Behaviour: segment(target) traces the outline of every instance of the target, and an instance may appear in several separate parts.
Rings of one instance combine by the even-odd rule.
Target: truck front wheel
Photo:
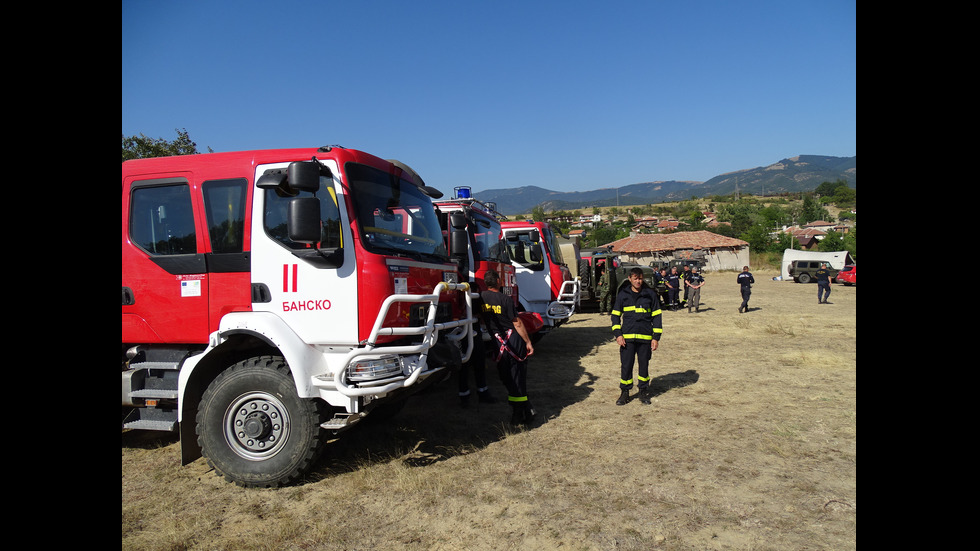
[[[198,408],[196,429],[202,452],[209,465],[228,480],[244,487],[276,487],[291,483],[309,470],[318,458],[324,444],[326,431],[321,428],[322,407],[317,401],[302,399],[296,394],[294,382],[284,359],[276,356],[262,356],[239,362],[219,374],[204,393]]]

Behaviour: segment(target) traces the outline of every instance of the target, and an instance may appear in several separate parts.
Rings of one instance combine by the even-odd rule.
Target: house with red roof
[[[602,246],[612,245],[612,251],[618,253],[623,261],[647,266],[652,261],[667,261],[683,259],[703,259],[705,263],[704,271],[732,270],[739,271],[745,266],[749,266],[749,244],[745,241],[716,234],[706,231],[693,231],[662,234],[634,234],[629,237],[620,239]]]

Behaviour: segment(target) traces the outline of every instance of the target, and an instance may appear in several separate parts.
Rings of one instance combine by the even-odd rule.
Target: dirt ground
[[[840,550],[856,548],[856,287],[834,285],[829,304],[816,304],[816,286],[771,280],[776,273],[757,273],[749,313],[737,313],[740,298],[734,272],[707,273],[700,312],[664,311],[664,335],[651,363],[655,396],[649,406],[635,400],[618,407],[619,350],[612,338],[608,319],[588,310],[540,341],[529,365],[529,395],[541,418],[527,430],[510,429],[506,402],[459,408],[454,378],[415,398],[389,424],[358,426],[336,440],[305,482],[277,490],[249,490],[230,485],[200,461],[179,466],[179,445],[173,437],[125,432],[122,437],[122,548],[145,550],[216,549],[435,550],[552,550]],[[495,373],[489,373],[490,388],[499,399],[506,395]]]

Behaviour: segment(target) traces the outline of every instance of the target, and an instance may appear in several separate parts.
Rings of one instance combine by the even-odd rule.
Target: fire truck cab
[[[572,277],[570,271],[562,257],[555,232],[547,222],[507,221],[502,223],[502,229],[512,263],[515,268],[517,283],[520,290],[520,303],[526,311],[539,313],[544,321],[543,333],[558,327],[573,315],[579,303],[579,280]]]

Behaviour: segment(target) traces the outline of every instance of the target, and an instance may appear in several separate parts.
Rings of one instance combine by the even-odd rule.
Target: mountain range
[[[822,183],[843,180],[852,188],[856,188],[856,157],[839,157],[812,155],[799,155],[762,167],[740,170],[719,175],[704,182],[690,181],[660,181],[637,183],[614,188],[605,188],[581,192],[559,192],[536,186],[526,186],[518,188],[485,190],[474,194],[474,198],[484,202],[494,202],[498,211],[505,215],[526,214],[539,204],[546,212],[557,210],[578,210],[621,205],[648,204],[717,195],[729,195],[736,192],[757,195],[771,195],[789,192],[812,191]]]

